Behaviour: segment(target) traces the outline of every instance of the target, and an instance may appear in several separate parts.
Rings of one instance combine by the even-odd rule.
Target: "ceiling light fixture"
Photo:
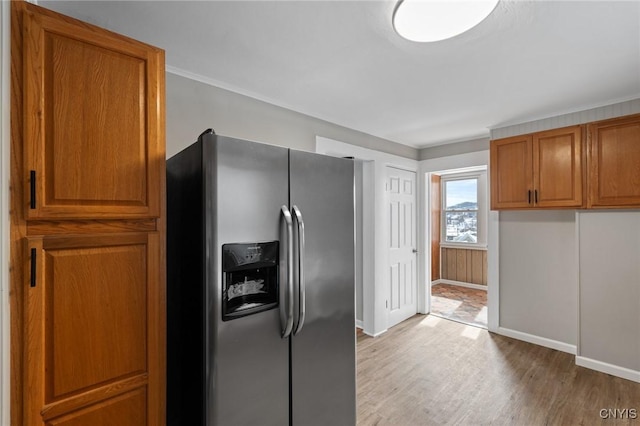
[[[393,25],[397,33],[408,40],[420,42],[430,42],[444,40],[465,32],[474,27],[485,19],[494,9],[499,0],[401,0],[397,3],[393,16]]]

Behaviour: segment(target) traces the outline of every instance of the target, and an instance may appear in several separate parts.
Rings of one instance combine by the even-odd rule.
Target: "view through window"
[[[444,197],[443,220],[443,236],[444,242],[448,242],[474,244],[478,243],[478,177],[452,180],[443,180]]]

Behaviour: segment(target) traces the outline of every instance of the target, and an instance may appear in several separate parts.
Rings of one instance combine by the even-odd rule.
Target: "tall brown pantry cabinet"
[[[12,2],[11,209],[11,391],[12,425],[159,425],[164,423],[165,377],[165,354],[164,81],[164,51],[25,2]]]

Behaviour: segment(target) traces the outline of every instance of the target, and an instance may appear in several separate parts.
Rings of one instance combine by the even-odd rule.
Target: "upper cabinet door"
[[[26,191],[24,204],[28,219],[136,217],[158,217],[160,213],[162,170],[164,162],[164,54],[162,50],[69,18],[58,19],[38,13],[37,9],[31,7],[24,15],[24,123]]]
[[[589,152],[589,184],[588,207],[595,208],[640,207],[640,114],[620,119],[609,120],[595,123],[589,126],[590,141]]]
[[[532,140],[531,135],[524,135],[492,141],[490,147],[490,170],[491,192],[491,209],[508,209],[533,207],[533,195]]]
[[[552,130],[533,134],[534,186],[534,202],[537,207],[581,207],[583,203],[583,163],[582,136],[581,125],[565,128]]]

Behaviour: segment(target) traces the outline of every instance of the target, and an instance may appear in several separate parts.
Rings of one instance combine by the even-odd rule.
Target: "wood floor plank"
[[[486,330],[430,316],[417,315],[376,338],[365,336],[358,337],[357,393],[358,401],[358,426],[385,425],[403,426],[418,425],[629,425],[640,425],[640,384],[577,366],[572,355],[487,332]],[[636,418],[612,419],[601,419],[600,409],[636,410]]]

